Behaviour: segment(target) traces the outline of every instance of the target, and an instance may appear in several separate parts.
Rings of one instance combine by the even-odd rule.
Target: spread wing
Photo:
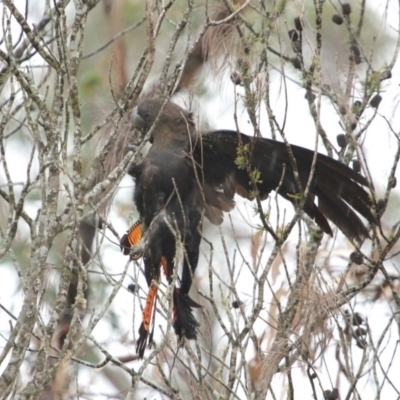
[[[300,191],[294,176],[294,171],[288,149],[284,143],[264,138],[253,138],[233,131],[219,130],[201,135],[193,150],[194,159],[201,167],[200,171],[206,184],[231,196],[236,193],[246,198],[251,199],[254,192],[245,164],[245,159],[249,160],[250,169],[259,173],[256,184],[260,198],[265,199],[272,190],[276,190],[281,196],[295,204],[299,197]],[[366,179],[345,165],[331,158],[321,154],[317,154],[316,165],[309,192],[303,209],[321,228],[325,233],[333,234],[327,220],[331,220],[348,237],[360,240],[369,236],[368,231],[358,214],[364,217],[371,223],[375,222],[375,218],[371,211],[371,204],[369,195],[362,186],[367,184]],[[314,151],[293,145],[290,148],[297,165],[299,179],[303,192],[308,182],[314,155]],[[319,203],[314,202],[316,196]]]

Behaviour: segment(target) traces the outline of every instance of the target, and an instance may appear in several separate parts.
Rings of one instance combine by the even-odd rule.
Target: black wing
[[[260,178],[257,185],[260,198],[265,199],[272,190],[276,190],[281,196],[295,204],[300,192],[294,177],[294,172],[288,150],[284,143],[264,138],[253,138],[233,131],[221,130],[202,134],[192,153],[197,163],[203,167],[200,171],[203,176],[205,182],[212,187],[218,189],[222,188],[233,197],[234,192],[246,198],[251,198],[252,186],[246,168],[242,167],[238,156],[246,157],[247,153],[251,168],[260,172]],[[327,220],[331,220],[348,238],[361,240],[369,236],[367,228],[357,214],[358,213],[372,223],[376,220],[371,211],[371,205],[370,196],[362,186],[367,184],[366,179],[345,165],[329,157],[318,153],[315,170],[308,195],[303,209],[326,233],[333,234]],[[308,181],[311,169],[314,152],[308,149],[297,146],[291,145],[290,148],[296,161],[299,178],[303,192]],[[316,195],[318,199],[318,205],[313,201]]]

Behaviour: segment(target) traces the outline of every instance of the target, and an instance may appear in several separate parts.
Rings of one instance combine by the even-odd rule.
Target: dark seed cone
[[[326,390],[323,392],[324,396],[324,400],[337,400],[339,398],[339,394],[337,389],[335,387],[332,391],[330,390]]]
[[[134,293],[135,293],[136,289],[136,285],[134,284],[129,284],[127,288],[129,292]]]
[[[347,16],[350,15],[352,10],[351,9],[351,5],[348,3],[343,3],[342,5],[342,9],[343,15]]]
[[[357,347],[359,347],[361,349],[366,349],[368,347],[368,343],[366,341],[364,337],[360,336],[356,336],[355,338]]]
[[[362,60],[361,56],[353,53],[354,54],[350,55],[349,60],[354,62],[357,66],[358,65],[362,62]]]
[[[382,99],[382,98],[383,97],[378,94],[377,94],[371,99],[370,103],[371,107],[376,108],[378,107]]]
[[[302,32],[303,30],[303,25],[301,19],[298,17],[297,16],[294,20],[295,27],[297,31]]]
[[[197,329],[199,324],[194,317],[192,313],[192,308],[200,308],[201,306],[193,300],[186,294],[181,292],[179,288],[175,288],[173,295],[173,327],[175,332],[177,336],[181,339],[185,337],[190,340],[193,340],[197,338]]]
[[[338,146],[342,148],[346,147],[347,145],[346,136],[343,134],[338,134],[336,138],[337,140]]]
[[[354,44],[350,46],[350,52],[355,55],[358,56],[362,55],[361,54],[359,47],[356,45]]]
[[[336,14],[335,13],[332,17],[332,21],[336,24],[338,25],[342,25],[344,21],[343,22],[343,18],[340,15]]]
[[[299,58],[297,57],[295,57],[291,59],[292,64],[295,69],[301,70],[301,62]]]
[[[366,336],[368,332],[365,328],[361,327],[358,327],[358,328],[354,330],[354,335],[357,336]]]
[[[377,213],[380,218],[383,214],[385,210],[386,206],[385,200],[383,199],[379,199],[376,206],[377,210]]]
[[[351,314],[351,322],[353,326],[359,326],[365,323],[365,319],[364,318],[359,312],[355,312],[352,316]]]
[[[288,31],[288,34],[291,41],[298,41],[299,37],[298,32],[297,34],[296,30],[292,29]]]
[[[233,71],[230,76],[230,78],[232,82],[234,85],[238,85],[243,86],[243,84],[241,76],[238,72],[234,71]]]
[[[232,308],[237,309],[243,304],[242,301],[239,300],[239,301],[236,300],[232,302]]]
[[[352,252],[350,255],[350,260],[354,263],[358,265],[360,265],[364,262],[364,258],[363,258],[362,254],[361,254],[357,252]]]

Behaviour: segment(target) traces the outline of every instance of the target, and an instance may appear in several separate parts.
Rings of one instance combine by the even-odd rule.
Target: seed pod
[[[128,291],[131,293],[135,293],[136,287],[134,284],[129,284],[127,287]]]
[[[346,147],[347,143],[346,138],[344,134],[338,134],[337,137],[336,136],[338,146],[342,148]]]
[[[359,326],[365,324],[365,318],[358,312],[351,312],[347,309],[345,310],[345,314],[344,316],[347,322],[354,326]]]
[[[342,25],[344,20],[343,19],[339,14],[335,14],[332,16],[332,20],[335,24],[339,25]]]
[[[352,54],[360,56],[361,54],[359,47],[356,45],[354,44],[350,46],[350,51]]]
[[[354,160],[352,163],[352,167],[355,172],[359,173],[361,170],[361,165],[359,161],[358,160]]]
[[[367,348],[368,344],[367,343],[363,338],[361,339],[357,337],[358,338],[354,338],[356,339],[356,344],[358,348],[363,349],[363,350]]]
[[[382,99],[382,97],[378,94],[376,94],[370,101],[370,103],[369,103],[371,107],[376,108],[378,107]]]
[[[339,397],[339,392],[337,388],[333,388],[331,392],[331,399],[333,400],[337,400]]]
[[[392,189],[396,187],[397,183],[397,179],[394,175],[393,177],[389,183],[390,184],[390,188]]]
[[[301,19],[298,17],[297,16],[294,20],[294,24],[297,31],[302,32],[303,30],[303,25]]]
[[[357,127],[357,122],[353,121],[350,125],[351,130],[354,131]]]
[[[377,210],[377,214],[380,216],[382,216],[385,210],[386,204],[385,206],[385,201],[383,199],[379,199],[376,206]]]
[[[354,332],[354,335],[359,337],[364,336],[368,335],[367,334],[367,330],[366,329],[362,327],[358,327]]]
[[[350,61],[354,61],[355,64],[358,65],[362,62],[362,59],[360,55],[359,55],[354,54],[350,55],[349,59]]]
[[[238,72],[234,71],[233,71],[230,76],[230,78],[234,85],[242,85],[242,81],[241,76]]]
[[[324,400],[337,400],[339,395],[337,389],[333,389],[332,391],[330,390],[325,390],[323,393],[324,396]]]
[[[363,263],[364,259],[361,253],[356,252],[352,252],[350,255],[350,260],[354,263],[358,265],[361,265]]]
[[[343,3],[342,6],[342,11],[343,15],[348,16],[350,15],[352,10],[351,9],[351,5],[348,3]]]
[[[299,36],[296,30],[294,29],[292,29],[288,31],[288,34],[291,41],[294,42],[299,40]]]
[[[293,57],[291,60],[292,64],[295,69],[301,70],[301,62],[299,58],[297,57]]]
[[[243,304],[242,301],[238,300],[240,301],[236,301],[236,300],[232,302],[232,308],[237,309]]]

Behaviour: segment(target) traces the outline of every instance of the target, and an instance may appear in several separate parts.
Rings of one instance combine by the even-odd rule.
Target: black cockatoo
[[[181,243],[183,257],[182,274],[173,293],[173,327],[179,338],[195,339],[198,324],[192,313],[192,307],[200,307],[188,295],[194,271],[197,266],[201,236],[201,222],[204,214],[212,223],[218,224],[222,222],[224,212],[231,210],[234,206],[234,193],[249,199],[257,195],[261,200],[266,199],[272,190],[296,205],[307,185],[315,152],[308,149],[296,146],[287,146],[281,142],[264,138],[252,137],[234,131],[222,130],[203,132],[197,131],[191,113],[175,104],[158,99],[148,99],[141,102],[132,112],[134,126],[146,132],[151,129],[150,141],[152,145],[146,157],[140,162],[132,166],[129,172],[135,180],[134,201],[140,215],[140,224],[134,225],[120,241],[125,254],[135,257],[143,256],[146,280],[150,288],[143,316],[143,322],[139,330],[138,353],[143,357],[150,329],[151,320],[154,315],[157,286],[162,268],[171,283],[175,266],[176,248]],[[345,165],[325,155],[317,154],[315,168],[303,209],[326,233],[332,234],[328,218],[350,239],[361,241],[368,236],[368,230],[357,213],[371,223],[375,222],[369,195],[363,187],[368,183],[365,178]],[[298,180],[295,179],[294,167],[298,169]],[[318,197],[318,205],[313,201]]]

